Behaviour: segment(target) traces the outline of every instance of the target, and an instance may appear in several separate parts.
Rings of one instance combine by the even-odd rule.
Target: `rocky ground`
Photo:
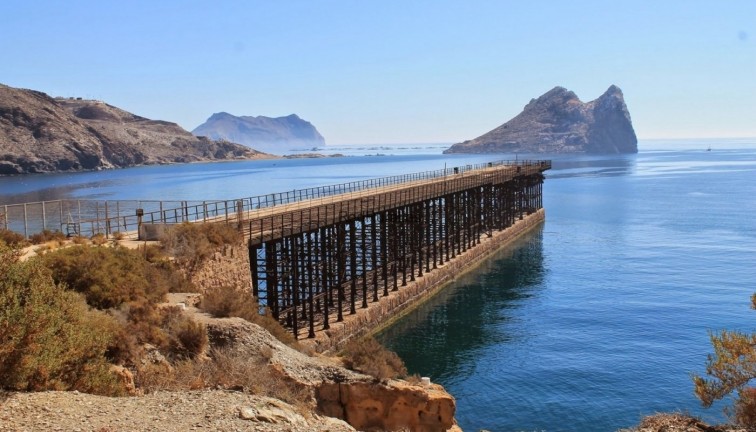
[[[747,432],[747,429],[730,426],[715,426],[709,425],[692,416],[680,413],[659,413],[644,418],[637,427],[629,429],[623,429],[618,432]]]
[[[438,385],[414,385],[400,381],[377,382],[374,378],[344,369],[338,360],[330,357],[310,356],[286,346],[259,326],[238,318],[214,318],[195,309],[196,294],[171,294],[164,307],[178,307],[198,321],[205,324],[213,347],[229,350],[256,367],[270,368],[275,383],[292,386],[308,394],[309,401],[292,404],[258,394],[245,387],[233,390],[169,391],[154,391],[145,395],[119,398],[97,396],[76,392],[0,393],[0,431],[84,431],[107,432],[130,431],[180,431],[203,430],[234,431],[310,431],[407,430],[426,432],[458,429],[454,423],[454,399]],[[150,360],[156,364],[165,361],[159,354]],[[254,375],[254,370],[248,369],[249,375]]]
[[[356,430],[342,420],[310,413],[302,413],[296,408],[279,400],[232,391],[210,390],[183,392],[159,392],[139,397],[112,398],[72,392],[0,393],[0,431],[83,431],[110,432],[133,431],[247,431],[325,431],[338,432]]]

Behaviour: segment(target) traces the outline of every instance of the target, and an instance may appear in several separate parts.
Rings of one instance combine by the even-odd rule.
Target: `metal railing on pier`
[[[78,235],[87,236],[102,234],[109,237],[117,232],[135,239],[140,223],[173,224],[185,222],[212,221],[217,222],[238,223],[245,212],[286,204],[411,182],[436,179],[450,175],[463,174],[470,171],[505,165],[521,167],[536,166],[550,168],[552,162],[541,160],[503,160],[494,162],[466,165],[429,171],[370,179],[235,199],[203,201],[193,200],[60,200],[33,202],[18,204],[0,204],[0,227],[23,234],[27,238],[44,230],[60,231],[70,236]]]

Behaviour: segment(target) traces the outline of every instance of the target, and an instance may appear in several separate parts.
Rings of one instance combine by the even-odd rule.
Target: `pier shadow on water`
[[[492,344],[504,343],[523,336],[522,328],[516,323],[518,317],[512,311],[521,307],[525,302],[538,294],[544,275],[542,238],[544,229],[540,226],[485,260],[480,266],[461,276],[429,300],[377,336],[378,340],[401,357],[406,363],[409,373],[429,376],[432,380],[443,384],[452,380],[463,380],[470,375],[475,363],[469,360],[475,357],[477,351]],[[518,328],[514,331],[507,331],[507,327],[513,325]]]

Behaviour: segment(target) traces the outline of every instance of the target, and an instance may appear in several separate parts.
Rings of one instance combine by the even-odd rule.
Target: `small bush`
[[[93,235],[90,239],[93,244],[99,246],[103,245],[107,243],[107,240],[104,234],[98,234],[100,233]]]
[[[346,367],[372,376],[377,379],[382,381],[407,375],[407,370],[401,358],[395,353],[385,348],[376,340],[372,337],[365,337],[360,339],[353,339],[346,344],[342,353]]]
[[[416,373],[411,375],[404,377],[404,380],[410,384],[416,385],[420,385],[422,382],[422,377],[418,374]]]
[[[115,375],[110,372],[105,354],[114,338],[118,325],[112,318],[101,312],[90,310],[81,296],[55,283],[48,269],[43,267],[41,259],[33,258],[23,262],[18,261],[18,252],[0,243],[0,306],[0,388],[31,391],[48,390],[74,390],[110,395],[124,394],[124,388]]]
[[[85,295],[87,301],[91,306],[101,309],[117,307],[126,302],[135,301],[143,298],[152,303],[162,301],[169,289],[168,282],[162,273],[151,266],[138,252],[121,247],[106,248],[82,246],[58,250],[44,255],[44,262],[51,271],[56,282],[65,283],[72,289]]]
[[[30,238],[32,244],[41,244],[51,242],[56,242],[61,243],[66,240],[66,235],[59,231],[52,231],[45,228],[42,232],[32,235]]]
[[[188,277],[185,271],[180,270],[175,262],[171,261],[160,246],[154,245],[145,245],[136,248],[146,261],[150,262],[157,271],[162,274],[163,278],[168,281],[169,288],[169,292],[192,293],[199,292],[197,288]]]
[[[36,248],[36,252],[39,254],[46,252],[55,250],[63,246],[64,242],[57,240],[50,240],[42,244]]]
[[[203,294],[200,306],[201,309],[217,317],[238,317],[258,325],[264,328],[280,341],[292,347],[301,351],[300,347],[292,333],[284,328],[272,317],[270,313],[260,314],[260,307],[255,299],[252,295],[227,286],[222,286],[209,289]]]
[[[217,223],[183,223],[168,230],[160,239],[165,251],[172,256],[183,266],[192,271],[202,262],[208,259],[220,246],[234,244],[240,240],[240,234],[233,226]]]
[[[277,398],[296,405],[308,405],[312,399],[311,391],[305,386],[299,386],[274,372],[263,358],[250,358],[247,354],[225,350],[214,349],[209,353],[210,359],[196,359],[177,362],[172,370],[153,366],[148,366],[139,370],[136,376],[137,385],[148,392],[160,390],[197,390],[207,388],[240,388],[249,393]]]
[[[749,430],[756,430],[756,388],[752,387],[747,387],[739,391],[739,395],[734,408],[735,420],[738,425],[746,427]]]
[[[145,244],[138,247],[138,250],[148,262],[153,263],[168,261],[168,257],[164,252],[162,247],[154,244]]]
[[[164,318],[163,327],[166,331],[169,338],[168,343],[169,357],[179,359],[191,359],[202,353],[208,344],[208,340],[206,328],[203,324],[196,322],[185,315],[177,308],[166,308],[163,310]]]
[[[10,230],[4,229],[0,229],[0,241],[4,242],[8,246],[19,248],[28,246],[29,242],[25,238],[24,236],[20,234]]]
[[[112,233],[112,237],[115,241],[119,241],[124,239],[125,238],[125,234],[123,232],[117,231]]]
[[[89,243],[89,239],[88,239],[85,237],[77,235],[78,236],[75,236],[71,237],[71,241],[75,244],[77,245],[81,245]]]

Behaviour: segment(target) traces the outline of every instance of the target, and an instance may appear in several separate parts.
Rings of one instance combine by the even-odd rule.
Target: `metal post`
[[[29,239],[28,228],[27,209],[27,204],[25,203],[23,204],[24,222],[24,234],[25,238]]]
[[[321,250],[321,260],[320,264],[324,267],[321,274],[322,292],[325,295],[323,303],[324,318],[323,329],[326,330],[330,328],[329,317],[329,296],[330,288],[328,285],[329,274],[328,276],[327,253],[327,233],[326,228],[321,228],[320,232]]]

